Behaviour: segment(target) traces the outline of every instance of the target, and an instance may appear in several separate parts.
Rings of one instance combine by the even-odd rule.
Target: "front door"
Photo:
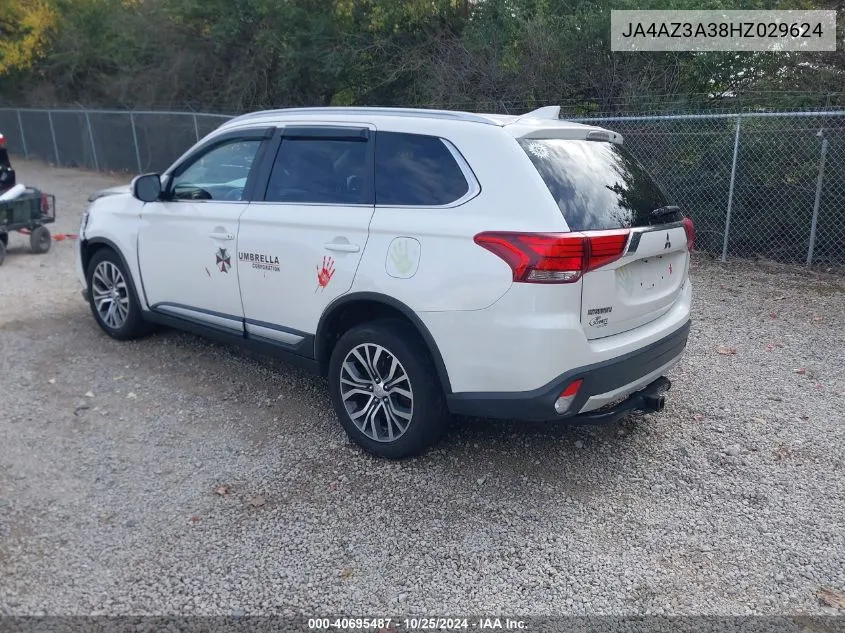
[[[161,201],[143,205],[138,250],[143,290],[151,309],[227,331],[243,333],[243,315],[236,262],[238,222],[248,203],[251,179],[265,136],[263,129],[228,134],[212,140],[173,170]]]
[[[313,127],[288,125],[284,130],[262,202],[258,196],[241,217],[238,241],[238,265],[247,334],[252,337],[275,343],[310,356],[309,342],[326,305],[350,289],[367,240],[369,224],[373,214],[373,127],[365,124],[358,125]]]

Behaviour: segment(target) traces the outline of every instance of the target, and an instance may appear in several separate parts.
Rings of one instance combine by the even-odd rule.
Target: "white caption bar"
[[[836,51],[836,10],[725,10],[690,11],[672,10],[624,11],[612,10],[611,15],[611,51],[769,51],[774,52],[797,51]]]

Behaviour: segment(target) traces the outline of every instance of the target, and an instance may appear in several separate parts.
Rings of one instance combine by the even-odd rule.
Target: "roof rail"
[[[259,111],[242,115],[229,120],[227,124],[244,121],[271,115],[308,114],[334,113],[341,114],[351,114],[365,116],[369,114],[430,118],[439,118],[475,122],[491,125],[500,125],[494,121],[481,115],[467,112],[413,108],[367,107],[305,107],[301,108],[287,108]]]
[[[547,106],[536,109],[521,116],[513,122],[516,123],[528,119],[538,119],[559,120],[560,116],[560,106]]]

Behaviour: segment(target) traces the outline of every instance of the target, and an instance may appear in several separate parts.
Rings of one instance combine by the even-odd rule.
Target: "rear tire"
[[[442,437],[448,417],[444,396],[434,365],[426,348],[413,327],[399,320],[379,320],[354,327],[341,336],[331,355],[328,371],[329,390],[333,405],[343,428],[352,440],[370,453],[389,459],[399,459],[422,453]]]
[[[52,243],[51,235],[46,226],[38,226],[31,231],[30,238],[30,246],[33,253],[40,254],[45,254],[50,250]]]
[[[86,275],[90,307],[97,323],[108,335],[117,340],[127,340],[140,337],[149,333],[153,327],[144,320],[131,277],[116,252],[105,247],[95,253],[88,265]]]
[[[2,265],[6,257],[6,251],[7,253],[6,244],[5,242],[2,238],[2,236],[0,236],[0,265]]]

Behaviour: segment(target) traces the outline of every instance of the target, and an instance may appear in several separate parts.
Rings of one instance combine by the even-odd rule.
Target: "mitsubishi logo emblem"
[[[667,231],[666,237],[666,241],[664,246],[664,250],[671,248],[671,243],[669,238],[669,234]]]

